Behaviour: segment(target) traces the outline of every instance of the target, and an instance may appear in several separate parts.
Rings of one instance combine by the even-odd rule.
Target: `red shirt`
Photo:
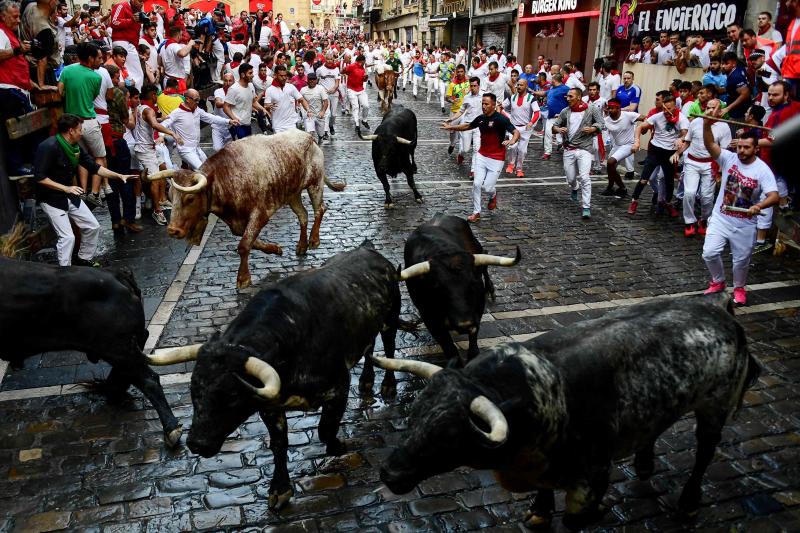
[[[345,68],[343,72],[347,77],[347,88],[359,93],[364,90],[364,85],[366,78],[366,70],[357,62],[351,64]]]
[[[109,24],[113,30],[112,35],[113,41],[126,41],[136,46],[138,45],[141,26],[137,17],[134,16],[131,5],[128,1],[123,1],[113,6]]]
[[[765,125],[766,127],[774,129],[800,113],[800,103],[795,101],[791,101],[786,104],[774,107]],[[763,146],[759,150],[759,157],[770,166],[772,165],[771,158],[771,147]],[[769,138],[772,139],[771,135]]]
[[[31,84],[28,64],[23,54],[9,58],[0,62],[0,83],[15,86],[25,90],[31,90]],[[12,49],[21,46],[14,32],[9,29],[4,23],[0,22],[0,31],[4,32],[10,42]]]

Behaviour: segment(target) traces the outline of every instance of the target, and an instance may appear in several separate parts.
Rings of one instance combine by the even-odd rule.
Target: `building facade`
[[[417,42],[419,35],[418,25],[419,19],[419,0],[375,0],[382,3],[380,21],[372,25],[372,38],[388,41],[395,41],[403,44]]]
[[[511,50],[516,40],[516,20],[518,0],[473,0],[472,25],[472,31],[476,44],[484,47],[495,46],[502,49],[506,54]]]

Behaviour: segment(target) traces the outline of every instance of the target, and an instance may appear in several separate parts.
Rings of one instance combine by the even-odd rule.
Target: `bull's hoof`
[[[425,203],[422,197],[418,197],[416,198],[415,199],[416,203],[421,204]]]
[[[552,515],[548,514],[539,514],[531,510],[527,510],[523,516],[523,524],[526,528],[534,530],[544,530],[550,528],[552,520]]]
[[[238,279],[237,280],[237,289],[244,289],[250,286],[251,284],[251,278],[252,277],[248,276],[246,278]]]
[[[362,395],[371,395],[374,384],[373,378],[368,380],[359,380],[359,393]]]
[[[344,455],[347,451],[347,447],[340,439],[336,438],[326,446],[326,454],[330,456],[339,456]]]
[[[320,245],[320,240],[319,238],[313,239],[315,238],[312,238],[309,243],[309,247],[312,249],[317,249]]]
[[[390,398],[394,398],[396,395],[396,379],[388,379],[384,378],[381,387],[381,396],[385,399]]]
[[[690,518],[696,515],[700,506],[701,498],[700,490],[695,491],[685,487],[678,501],[678,512],[685,517]]]
[[[385,203],[385,208],[388,209],[393,209],[394,207],[394,206],[393,202],[389,202]]]
[[[308,245],[302,245],[298,244],[296,248],[296,256],[302,256],[306,255],[308,249]]]
[[[293,495],[293,491],[291,488],[285,492],[279,493],[270,491],[269,496],[268,504],[269,508],[273,511],[278,511],[284,507],[289,501]]]
[[[166,432],[164,437],[165,445],[169,448],[176,448],[180,441],[182,434],[182,425],[179,424],[178,427],[170,431]]]

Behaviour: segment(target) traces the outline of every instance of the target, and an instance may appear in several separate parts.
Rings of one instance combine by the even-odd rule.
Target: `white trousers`
[[[587,150],[579,149],[564,149],[563,163],[566,176],[566,181],[573,191],[581,190],[581,200],[583,208],[590,208],[591,194],[591,180],[590,176],[591,166],[593,159],[593,154]]]
[[[327,125],[328,113],[323,118],[319,118],[315,115],[310,115],[306,114],[304,121],[305,131],[309,133],[314,132],[321,138],[327,131]]]
[[[207,158],[207,157],[203,150],[198,147],[190,147],[178,146],[177,151],[183,162],[187,164],[192,170],[196,170],[200,168]]]
[[[552,128],[554,123],[556,119],[555,118],[548,118],[545,123],[543,140],[544,146],[544,154],[551,154],[553,146],[553,137]],[[560,134],[556,134],[556,142],[561,144],[562,139]]]
[[[711,166],[711,162],[707,163],[697,162],[687,157],[684,164],[683,171],[683,186],[684,190],[683,203],[683,213],[685,224],[694,224],[697,220],[695,213],[695,199],[699,191],[701,202],[701,219],[708,220],[714,205],[715,182],[712,175]]]
[[[366,120],[369,109],[369,102],[366,90],[358,92],[351,89],[347,89],[348,99],[353,120],[356,126],[359,126],[359,120]]]
[[[471,169],[474,173],[475,170],[476,162],[481,143],[480,131],[478,127],[474,129],[460,132],[460,144],[461,142],[460,153],[464,157],[472,149],[473,151]]]
[[[418,87],[422,87],[424,78],[421,76],[413,75],[412,73],[412,94],[417,97],[418,91]]]
[[[508,149],[509,155],[508,165],[513,165],[517,170],[522,170],[524,159],[526,155],[528,146],[532,133],[532,129],[529,129],[525,126],[514,126],[520,134],[520,137],[517,143]]]
[[[329,126],[333,125],[335,128],[335,116],[339,109],[339,95],[338,91],[328,95],[329,106],[328,113],[326,118],[328,122],[327,123],[325,128],[327,132],[329,130]]]
[[[440,107],[444,107],[445,105],[445,97],[447,89],[448,83],[450,82],[446,82],[442,80],[439,80],[439,89],[440,103]]]
[[[426,103],[430,103],[431,96],[436,90],[438,86],[438,78],[426,78],[427,96]]]
[[[213,148],[215,152],[220,150],[228,143],[232,142],[232,137],[229,130],[227,128],[223,129],[212,127],[212,140]]]
[[[496,191],[496,185],[503,167],[503,161],[489,158],[477,153],[475,161],[473,188],[473,213],[480,213],[481,209],[481,190],[487,192],[490,198],[493,197]]]
[[[59,265],[64,266],[70,266],[75,243],[75,239],[70,222],[71,219],[81,231],[81,242],[78,257],[87,261],[92,259],[96,251],[100,229],[99,223],[84,202],[80,201],[79,206],[75,207],[72,203],[68,201],[68,212],[55,208],[46,203],[40,203],[43,210],[48,217],[58,237],[56,246]]]
[[[722,255],[726,242],[730,246],[732,257],[732,268],[734,288],[745,287],[753,249],[756,238],[757,229],[755,224],[739,227],[731,225],[726,222],[720,222],[721,214],[715,213],[710,220],[705,238],[702,255],[714,282],[725,282],[725,275]]]
[[[119,46],[125,48],[127,52],[125,67],[128,72],[130,77],[134,80],[135,87],[140,91],[142,87],[144,78],[144,74],[139,56],[137,47],[131,43],[126,41],[112,41],[112,46]]]

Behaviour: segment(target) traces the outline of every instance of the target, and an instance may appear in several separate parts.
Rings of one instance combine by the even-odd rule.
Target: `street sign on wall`
[[[710,39],[725,34],[727,26],[735,22],[741,23],[746,9],[746,0],[711,1],[707,0],[676,0],[637,2],[637,0],[618,0],[611,6],[610,33],[615,39],[626,40],[631,37],[656,36],[661,32],[680,33],[685,37],[687,35],[700,34]]]

